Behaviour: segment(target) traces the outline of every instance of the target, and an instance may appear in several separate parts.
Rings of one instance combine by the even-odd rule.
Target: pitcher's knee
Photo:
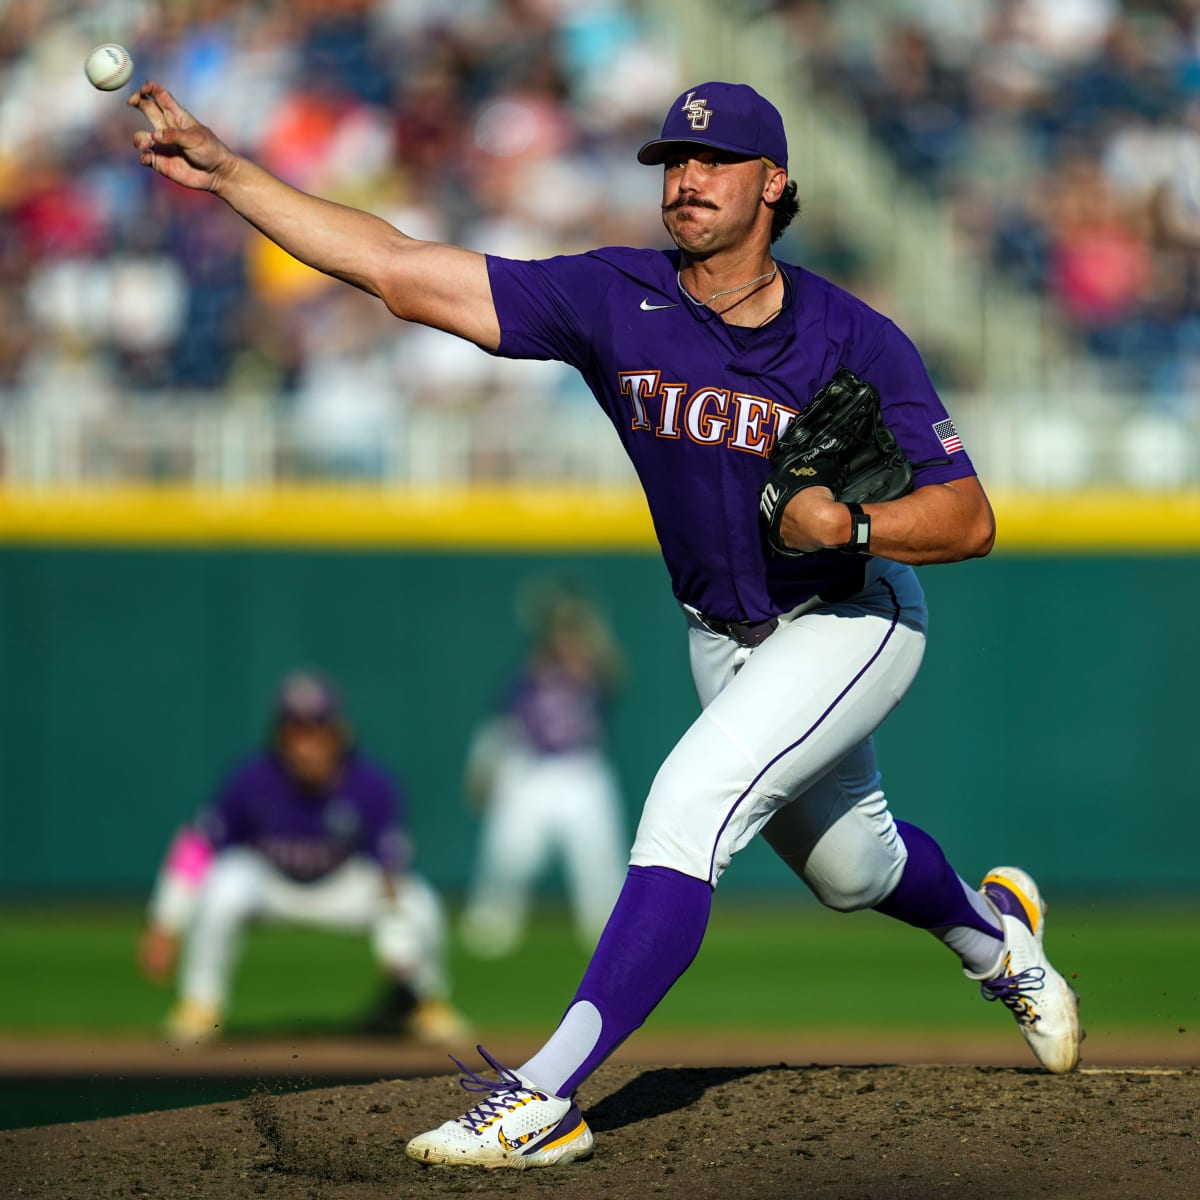
[[[865,835],[858,839],[852,854],[843,839],[839,853],[822,852],[834,849],[818,842],[804,869],[805,880],[821,904],[837,911],[850,912],[875,907],[894,891],[900,880],[907,858],[907,852],[902,842],[895,837]]]
[[[815,896],[824,906],[839,912],[852,912],[875,907],[891,893],[897,880],[889,873],[883,878],[874,877],[826,879],[808,879],[809,885]]]

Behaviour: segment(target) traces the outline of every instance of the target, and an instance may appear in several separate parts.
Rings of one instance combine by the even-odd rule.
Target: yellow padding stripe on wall
[[[656,551],[657,545],[643,497],[637,489],[494,487],[454,490],[393,489],[370,486],[307,486],[223,491],[165,486],[75,490],[0,489],[0,543],[49,545],[254,546],[424,549],[453,551],[590,550]],[[1059,496],[993,495],[999,526],[997,552],[1093,553],[1167,553],[1200,551],[1200,491],[1149,497],[1115,491]]]
[[[404,490],[365,486],[312,486],[221,491],[168,486],[68,491],[0,489],[0,543],[190,546],[231,545],[476,550],[657,548],[646,505],[640,491],[627,489],[485,488],[454,490]]]
[[[1144,554],[1194,553],[1200,550],[1200,491],[1181,492],[1154,496],[1120,491],[1100,491],[1059,496],[1020,494],[991,495],[998,522],[996,550],[1029,553],[1099,553]]]

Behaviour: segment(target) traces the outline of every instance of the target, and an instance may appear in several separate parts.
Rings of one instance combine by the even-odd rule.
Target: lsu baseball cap
[[[694,86],[679,96],[667,114],[660,137],[644,144],[637,153],[638,162],[649,165],[663,163],[667,146],[682,142],[698,144],[751,157],[763,156],[786,170],[787,164],[787,142],[781,115],[775,107],[748,85],[722,82],[709,82]]]

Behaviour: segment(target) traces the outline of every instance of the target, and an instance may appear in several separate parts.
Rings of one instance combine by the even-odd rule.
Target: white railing
[[[257,405],[186,402],[173,395],[99,418],[18,411],[0,419],[0,485],[42,488],[168,480],[222,488],[311,480],[349,479],[432,486],[503,480],[617,484],[633,481],[633,472],[612,429],[598,408],[590,405],[541,411],[420,410],[403,413],[387,426],[363,430],[357,438],[344,432],[336,447],[320,442],[288,416]]]
[[[176,396],[138,405],[103,418],[51,416],[31,410],[12,411],[0,419],[0,487],[55,488],[163,481],[232,489],[300,481],[356,479],[395,486],[449,487],[493,482],[633,485],[635,477],[613,428],[598,407],[590,403],[524,410],[421,409],[405,412],[386,428],[370,430],[356,443],[344,439],[338,451],[318,443],[286,415],[265,406],[181,399]],[[1082,392],[1047,396],[1037,393],[945,397],[976,467],[989,487],[1041,492],[1112,486],[1154,490],[1200,487],[1200,420],[1147,408],[1143,397]]]

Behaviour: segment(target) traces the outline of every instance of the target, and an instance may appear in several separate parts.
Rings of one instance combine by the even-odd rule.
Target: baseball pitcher
[[[837,910],[875,909],[941,939],[985,996],[1007,1007],[1039,1062],[1055,1073],[1075,1068],[1081,1035],[1075,994],[1043,949],[1045,907],[1032,878],[1018,867],[994,867],[977,888],[965,884],[930,834],[891,815],[871,736],[912,684],[924,650],[928,615],[914,567],[987,555],[996,535],[992,510],[959,435],[910,340],[890,320],[823,278],[773,257],[771,246],[798,210],[782,119],[775,107],[747,84],[713,81],[691,87],[671,104],[659,136],[640,148],[638,159],[662,170],[661,215],[673,249],[611,247],[539,261],[517,261],[412,239],[375,216],[301,193],[234,152],[152,81],[129,98],[150,123],[133,137],[143,165],[182,185],[211,191],[296,258],[378,296],[397,317],[441,328],[500,356],[564,361],[577,369],[608,416],[642,483],[685,628],[700,710],[649,786],[622,892],[564,1017],[545,1043],[515,1069],[490,1061],[498,1077],[464,1076],[483,1097],[464,1114],[412,1139],[407,1153],[418,1162],[525,1168],[569,1162],[592,1152],[592,1135],[573,1097],[581,1084],[641,1024],[691,962],[703,939],[714,889],[733,856],[760,833],[820,901]],[[787,430],[821,394],[828,421],[788,442]],[[892,440],[913,472],[898,468]]]

